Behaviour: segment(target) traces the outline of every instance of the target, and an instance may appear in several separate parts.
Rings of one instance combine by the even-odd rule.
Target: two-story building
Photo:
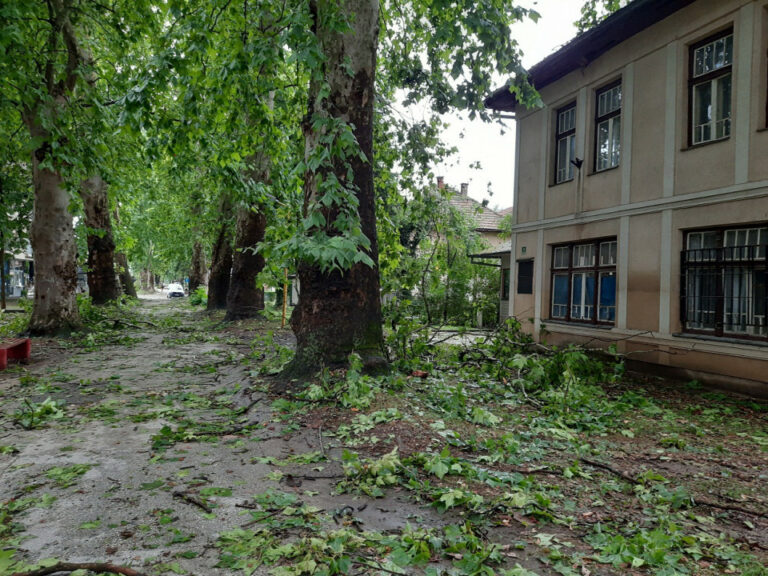
[[[542,101],[536,106],[523,107],[505,87],[486,99],[488,108],[516,115],[516,145],[513,228],[510,257],[510,291],[503,314],[518,317],[538,337],[552,343],[585,342],[607,346],[613,343],[632,359],[673,368],[685,375],[768,394],[768,294],[766,290],[766,257],[768,241],[768,0],[635,0],[528,71]]]

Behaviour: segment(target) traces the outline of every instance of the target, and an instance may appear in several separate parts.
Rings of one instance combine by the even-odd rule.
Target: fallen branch
[[[722,504],[706,499],[693,497],[692,500],[694,505],[706,506],[726,511],[732,511],[739,512],[758,517],[768,518],[768,513],[751,510],[736,505]]]
[[[201,498],[192,493],[181,491],[173,491],[173,497],[186,501],[186,502],[198,507],[205,511],[207,513],[212,513],[211,507]]]
[[[352,560],[352,563],[358,566],[379,571],[398,576],[402,576],[403,573],[391,570],[384,567],[378,561],[370,562],[365,561],[359,558]]]
[[[641,484],[641,481],[625,472],[617,469],[607,464],[582,457],[581,456],[580,461],[593,467],[605,470],[619,477],[632,484]]]
[[[238,413],[238,415],[243,415],[247,413],[257,404],[264,398],[260,397],[256,399],[251,401],[247,406],[241,409]]]
[[[753,516],[768,518],[768,513],[752,510],[736,505],[723,504],[703,498],[692,497],[691,502],[692,506],[706,506],[726,511],[741,512]],[[594,467],[605,470],[633,484],[642,484],[642,481],[637,479],[622,471],[612,467],[607,464],[581,457],[579,461]]]
[[[125,576],[145,576],[144,574],[130,568],[109,563],[82,563],[60,562],[54,565],[36,569],[26,572],[16,572],[10,576],[45,576],[58,573],[70,573],[79,570],[85,570],[96,573],[104,573],[119,574]]]

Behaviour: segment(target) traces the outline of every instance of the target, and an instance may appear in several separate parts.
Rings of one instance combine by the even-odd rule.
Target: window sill
[[[690,145],[691,146],[681,148],[679,152],[686,152],[705,147],[716,144],[722,143],[730,140],[730,136],[728,136],[723,138],[717,139]]]
[[[755,339],[738,338],[723,336],[722,337],[698,333],[682,332],[672,334],[673,337],[705,341],[714,343],[718,343],[734,345],[741,345],[758,347],[763,348],[768,348],[768,341]]]
[[[759,128],[755,131],[758,133],[768,132],[768,126],[760,128]]]
[[[548,184],[548,188],[552,188],[560,186],[571,183],[575,181],[575,178],[571,178],[571,179],[560,182]]]
[[[614,171],[619,169],[620,168],[620,164],[616,164],[618,165],[614,166],[600,170],[596,170],[588,173],[587,175],[588,177],[600,175]]]
[[[601,323],[598,324],[589,322],[569,321],[557,319],[543,319],[542,322],[545,325],[552,325],[572,327],[606,330],[611,330],[615,328],[615,324]]]

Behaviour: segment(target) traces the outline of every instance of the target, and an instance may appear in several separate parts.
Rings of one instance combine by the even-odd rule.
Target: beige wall
[[[664,186],[664,157],[665,133],[655,124],[647,119],[663,117],[666,103],[666,79],[667,55],[665,49],[661,48],[641,58],[635,64],[635,89],[632,97],[633,115],[632,164],[639,167],[631,171],[630,202],[640,202],[662,197]]]
[[[534,296],[512,294],[514,314],[523,321],[538,309],[538,320],[546,324],[550,341],[615,340],[620,348],[641,360],[722,377],[764,382],[768,371],[768,348],[760,343],[709,340],[682,333],[680,319],[680,256],[685,232],[692,229],[768,222],[768,120],[766,112],[768,93],[768,0],[699,0],[617,46],[593,62],[540,90],[544,108],[519,112],[520,158],[517,174],[519,212],[513,232],[513,259],[535,257]],[[619,245],[617,311],[620,318],[613,329],[550,321],[551,245],[616,235]],[[734,33],[731,137],[691,148],[688,143],[688,64],[691,44],[732,26]],[[619,168],[594,173],[594,118],[596,90],[622,77],[622,154]],[[585,161],[573,181],[554,186],[554,130],[556,109],[577,99],[576,155]]]
[[[637,216],[630,219],[629,228],[629,260],[627,284],[627,328],[643,331],[657,331],[659,327],[659,296],[661,216],[657,213]]]

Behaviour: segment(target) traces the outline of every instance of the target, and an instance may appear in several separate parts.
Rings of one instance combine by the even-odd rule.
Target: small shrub
[[[194,306],[207,306],[207,302],[208,296],[206,287],[200,286],[190,294],[189,299],[190,304]]]

